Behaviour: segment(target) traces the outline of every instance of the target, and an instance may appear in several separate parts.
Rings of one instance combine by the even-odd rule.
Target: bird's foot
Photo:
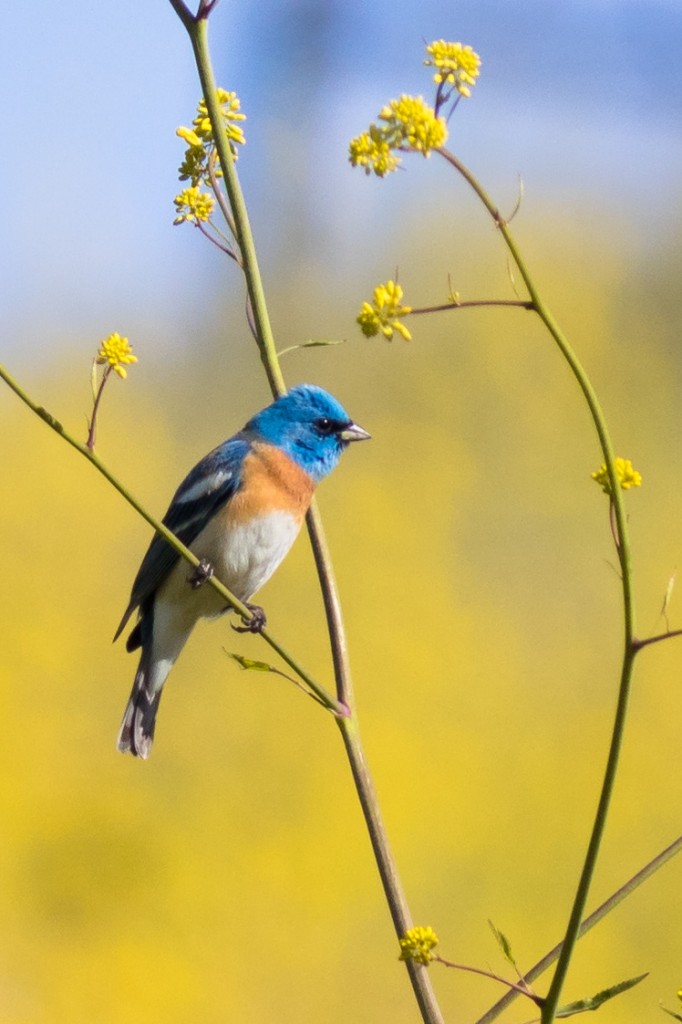
[[[214,574],[214,570],[212,564],[206,559],[202,559],[199,564],[187,578],[188,582],[193,589],[197,589],[204,585]]]
[[[238,626],[231,624],[233,629],[240,633],[260,633],[264,628],[266,624],[266,616],[262,607],[244,602],[251,614],[248,618],[242,617],[242,625]]]

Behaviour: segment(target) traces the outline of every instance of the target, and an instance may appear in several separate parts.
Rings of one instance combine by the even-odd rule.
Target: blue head
[[[350,442],[370,438],[369,434],[355,423],[336,399],[322,388],[311,385],[301,385],[294,388],[252,418],[246,425],[245,430],[253,433],[263,440],[279,446],[318,483],[325,476],[334,469],[343,451]]]

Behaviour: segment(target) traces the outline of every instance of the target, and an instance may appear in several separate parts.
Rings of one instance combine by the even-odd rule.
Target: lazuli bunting
[[[300,529],[316,485],[334,468],[348,443],[369,438],[370,434],[353,422],[338,401],[320,387],[301,384],[254,416],[242,430],[203,458],[186,477],[175,494],[163,522],[202,562],[201,571],[194,572],[162,537],[155,534],[134,581],[130,601],[114,638],[119,637],[135,608],[140,615],[126,642],[128,652],[141,648],[140,661],[117,741],[118,749],[146,759],[151,750],[158,707],[164,683],[199,617],[219,616],[229,609],[214,589],[200,584],[212,573],[244,604],[267,581],[289,550]],[[249,605],[253,617],[246,628],[256,631],[266,622],[262,609]]]

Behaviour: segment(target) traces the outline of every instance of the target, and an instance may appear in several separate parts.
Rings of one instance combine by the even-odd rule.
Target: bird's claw
[[[245,604],[251,614],[248,618],[242,617],[242,625],[238,626],[231,623],[232,627],[236,632],[243,633],[260,633],[264,628],[266,624],[266,616],[262,607],[255,605]]]
[[[188,577],[188,582],[192,589],[198,589],[214,575],[214,570],[212,564],[206,559],[202,559],[191,574]]]

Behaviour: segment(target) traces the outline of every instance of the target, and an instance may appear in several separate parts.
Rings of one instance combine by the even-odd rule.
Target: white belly
[[[220,529],[214,518],[191,545],[191,550],[201,559],[206,559],[212,566],[216,577],[242,601],[247,601],[269,578],[288,552],[300,529],[300,523],[286,511],[275,511],[253,518],[249,523],[235,524],[227,531]],[[155,635],[160,657],[162,653],[173,662],[177,657],[189,634],[199,618],[218,616],[226,610],[226,603],[207,582],[195,590],[188,582],[194,570],[181,558],[158,590],[155,602]]]
[[[275,511],[256,517],[246,524],[239,524],[232,527],[224,544],[216,545],[209,525],[191,547],[199,557],[207,558],[214,567],[215,574],[241,601],[246,601],[262,587],[285,557],[299,532],[300,524],[288,512]]]
[[[191,546],[193,553],[211,563],[216,577],[230,589],[238,599],[245,602],[266,582],[288,552],[300,529],[300,522],[284,511],[274,511],[255,518],[246,524],[235,524],[227,531],[218,529],[213,519]],[[193,590],[189,581],[194,570],[180,558],[169,575],[157,591],[154,606],[154,661],[161,670],[160,687],[199,618],[216,616],[226,612],[226,603],[208,582]]]

